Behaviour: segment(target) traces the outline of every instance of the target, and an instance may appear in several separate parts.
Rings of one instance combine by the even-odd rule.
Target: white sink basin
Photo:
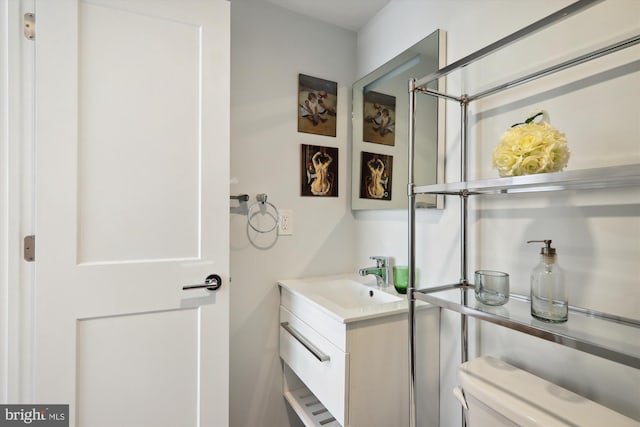
[[[403,299],[398,296],[350,279],[336,279],[334,280],[329,280],[309,289],[318,299],[325,299],[345,309],[350,309],[400,301]]]
[[[351,321],[380,316],[407,310],[406,296],[397,293],[392,285],[385,288],[377,288],[374,276],[361,277],[354,275],[346,275],[308,278],[302,279],[280,280],[278,285],[294,294],[306,298],[325,311],[345,323]]]

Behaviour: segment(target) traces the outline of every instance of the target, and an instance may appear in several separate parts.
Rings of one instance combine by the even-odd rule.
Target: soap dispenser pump
[[[540,320],[556,323],[565,322],[568,318],[568,291],[565,278],[565,274],[558,264],[557,259],[556,249],[551,246],[552,240],[531,240],[526,243],[540,242],[546,244],[541,249],[541,255],[539,264],[535,266],[531,273],[531,312],[532,316]]]

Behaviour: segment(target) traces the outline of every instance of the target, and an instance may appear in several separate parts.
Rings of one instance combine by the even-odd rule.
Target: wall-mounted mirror
[[[444,31],[438,30],[353,84],[352,159],[352,209],[405,209],[408,205],[407,189],[408,175],[408,82],[410,78],[421,78],[444,66],[446,41]],[[433,96],[416,96],[416,118],[415,185],[433,184],[444,181],[444,121],[445,101]],[[443,196],[419,195],[416,199],[416,206],[420,208],[443,208]],[[439,89],[435,83],[432,89]]]

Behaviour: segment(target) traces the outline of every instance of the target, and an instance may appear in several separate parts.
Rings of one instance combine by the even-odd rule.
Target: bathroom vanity
[[[409,385],[407,319],[408,307],[405,295],[397,294],[392,286],[382,289],[376,287],[374,277],[338,276],[280,281],[280,356],[284,363],[284,396],[306,426],[381,427],[406,425],[408,421]],[[429,337],[417,351],[422,363],[418,372],[421,388],[417,390],[417,397],[421,402],[421,419],[428,425],[438,425],[439,397],[439,308],[423,303],[416,312],[417,325],[423,337]]]

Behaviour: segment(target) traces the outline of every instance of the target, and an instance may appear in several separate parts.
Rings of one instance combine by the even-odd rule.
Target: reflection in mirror
[[[353,84],[352,149],[352,209],[405,209],[408,205],[407,188],[408,174],[408,82],[410,78],[420,77],[436,71],[445,64],[445,32],[438,30]],[[444,101],[435,96],[416,97],[416,118],[415,185],[426,185],[444,181]],[[419,195],[416,199],[416,206],[420,208],[443,208],[443,196]],[[440,81],[440,88],[435,85],[429,88],[444,90]]]

